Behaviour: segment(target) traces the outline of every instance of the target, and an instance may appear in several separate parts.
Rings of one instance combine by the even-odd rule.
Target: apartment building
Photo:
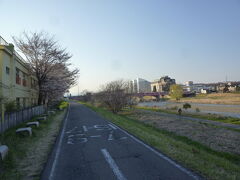
[[[154,92],[169,92],[170,88],[171,85],[176,84],[175,79],[172,79],[168,76],[164,76],[162,77],[159,79],[158,79],[151,83],[151,91]]]
[[[14,45],[6,42],[0,35],[0,97],[5,101],[16,101],[16,104],[21,108],[25,108],[31,106],[33,106],[37,104],[38,94],[38,87],[37,78],[31,75],[30,72],[29,68],[27,64],[23,59],[14,49]]]
[[[152,84],[148,81],[144,79],[138,78],[136,79],[135,79],[131,81],[130,82],[130,88],[132,93],[144,93],[151,92],[151,85],[149,84]]]

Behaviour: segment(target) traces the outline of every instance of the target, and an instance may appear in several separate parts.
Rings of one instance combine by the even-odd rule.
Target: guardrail
[[[21,123],[28,121],[35,116],[41,115],[41,114],[45,113],[46,110],[44,106],[43,105],[41,106],[37,106],[29,108],[14,112],[9,113],[5,113],[4,118],[3,120],[1,114],[0,117],[0,134],[4,132],[8,129],[12,127],[14,127],[20,124]]]

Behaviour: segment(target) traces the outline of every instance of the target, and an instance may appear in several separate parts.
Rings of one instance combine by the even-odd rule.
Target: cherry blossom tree
[[[27,63],[32,74],[37,77],[38,81],[39,94],[38,101],[38,105],[45,103],[47,99],[51,100],[60,98],[71,86],[75,84],[76,78],[80,70],[76,69],[70,70],[70,65],[69,61],[72,55],[63,48],[59,46],[58,42],[54,38],[54,37],[45,32],[35,32],[31,33],[23,32],[20,37],[12,37],[18,49],[25,55]]]

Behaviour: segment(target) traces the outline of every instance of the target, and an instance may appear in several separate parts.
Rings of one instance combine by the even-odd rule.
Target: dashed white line
[[[108,163],[110,167],[113,171],[113,172],[117,178],[119,180],[126,180],[126,179],[115,162],[112,158],[108,151],[105,149],[101,149],[101,151],[105,159]]]

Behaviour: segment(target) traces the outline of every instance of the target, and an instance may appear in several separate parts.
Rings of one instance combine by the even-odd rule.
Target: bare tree
[[[51,36],[47,33],[43,32],[38,33],[36,32],[32,33],[28,33],[24,32],[21,37],[17,38],[18,37],[13,37],[14,41],[16,45],[19,49],[25,56],[28,64],[30,68],[32,74],[36,76],[38,80],[39,93],[38,104],[42,104],[48,97],[52,98],[62,96],[67,89],[75,83],[75,79],[79,71],[78,69],[73,69],[75,70],[70,71],[68,67],[70,66],[69,60],[71,56],[65,49],[60,47],[57,41]]]
[[[109,83],[102,87],[102,89],[97,95],[97,97],[98,101],[108,107],[113,113],[117,113],[125,107],[129,105],[130,102],[131,104],[131,96],[127,93],[128,91],[129,86],[128,83],[122,80],[117,80]]]

